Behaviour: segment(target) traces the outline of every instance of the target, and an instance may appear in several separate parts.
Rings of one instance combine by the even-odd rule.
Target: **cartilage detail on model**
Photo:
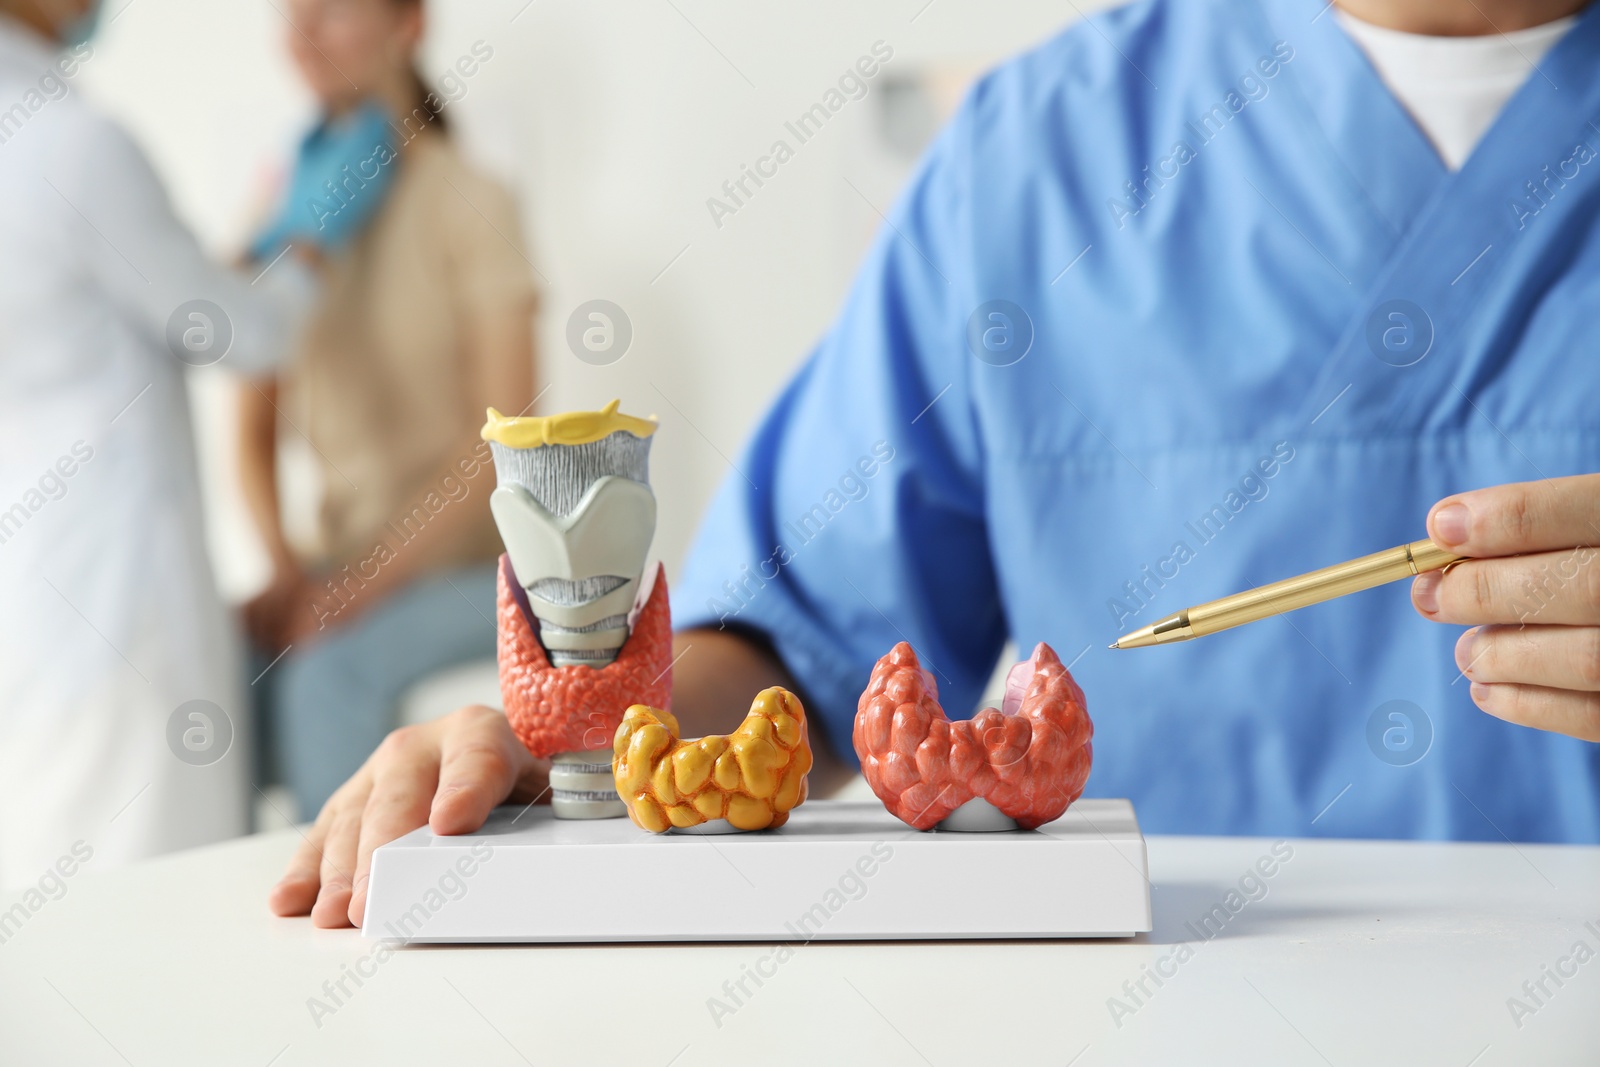
[[[618,662],[652,596],[641,597],[645,565],[655,526],[657,503],[648,483],[648,457],[656,422],[621,414],[614,400],[600,410],[539,417],[507,417],[490,408],[482,436],[490,443],[498,479],[490,504],[520,596],[515,598],[535,627],[547,677],[514,643],[520,628],[509,635],[502,612],[502,690],[513,725],[534,754],[551,757],[551,800],[559,817],[617,817],[626,814],[611,775],[610,736],[628,705],[661,694],[647,691],[634,672]],[[560,737],[583,747],[558,751],[545,750]],[[569,675],[572,669],[603,673],[601,679]],[[655,626],[649,641],[660,644]]]
[[[655,498],[648,484],[648,456],[655,423],[619,414],[615,400],[599,413],[579,412],[540,418],[506,418],[491,408],[484,432],[490,443],[499,482],[489,502],[519,583],[527,592],[531,610],[539,622],[541,640],[555,666],[610,664],[629,635],[628,622],[655,527]]]

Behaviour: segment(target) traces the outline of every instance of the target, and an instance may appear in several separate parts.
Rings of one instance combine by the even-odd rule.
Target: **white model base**
[[[1040,830],[987,833],[918,832],[895,819],[877,802],[814,801],[803,804],[779,830],[714,836],[646,833],[627,820],[557,821],[546,806],[499,808],[477,834],[439,838],[423,827],[375,851],[362,933],[368,937],[424,942],[605,942],[1122,937],[1151,929],[1145,843],[1128,800],[1084,799]]]
[[[938,830],[949,832],[995,832],[1014,831],[1019,829],[1018,824],[982,797],[974,797],[958,807],[936,825]]]

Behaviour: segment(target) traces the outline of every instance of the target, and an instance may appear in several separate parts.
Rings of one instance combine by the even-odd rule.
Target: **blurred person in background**
[[[259,682],[271,775],[290,784],[302,816],[312,815],[394,725],[399,698],[411,684],[445,667],[495,656],[495,561],[502,550],[487,503],[495,478],[479,430],[489,404],[518,408],[532,400],[534,287],[512,196],[471,167],[448,136],[444,105],[416,70],[416,54],[426,21],[421,0],[292,0],[287,45],[322,114],[301,148],[301,157],[320,155],[328,127],[364,128],[374,148],[331,187],[306,187],[291,179],[283,210],[254,245],[257,257],[268,261],[297,227],[315,227],[362,205],[378,189],[385,199],[351,244],[322,263],[322,296],[293,356],[272,384],[249,383],[241,390],[241,475],[246,497],[271,558],[271,582],[245,608],[246,623],[262,653],[260,669],[282,654]],[[279,433],[291,444],[308,445],[321,499],[313,537],[295,537],[280,510]]]
[[[296,324],[314,297],[314,279],[294,255],[255,281],[210,262],[175,214],[153,169],[125,130],[82,100],[72,81],[94,57],[95,0],[0,0],[0,292],[0,887],[30,882],[68,852],[98,868],[237,835],[247,829],[249,752],[236,635],[216,592],[205,549],[184,375],[186,365],[217,362],[248,372],[266,369],[289,348]]]

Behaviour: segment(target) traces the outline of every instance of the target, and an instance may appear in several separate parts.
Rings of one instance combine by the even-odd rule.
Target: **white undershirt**
[[[1459,169],[1510,98],[1534,72],[1534,67],[1576,22],[1576,15],[1511,33],[1458,37],[1432,37],[1387,29],[1358,20],[1339,8],[1334,13],[1342,28],[1363,50],[1386,86],[1413,117],[1451,171]]]

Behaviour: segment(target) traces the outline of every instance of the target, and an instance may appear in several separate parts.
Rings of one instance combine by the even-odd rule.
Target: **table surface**
[[[314,931],[307,920],[270,917],[263,897],[296,842],[293,830],[250,838],[97,876],[89,863],[0,942],[0,1064],[257,1065],[348,1064],[748,1064],[1207,1063],[1470,1065],[1600,1063],[1600,847],[1151,837],[1149,844],[1154,932],[1113,942],[812,943],[783,950],[758,944],[558,946],[386,946],[351,931]]]

